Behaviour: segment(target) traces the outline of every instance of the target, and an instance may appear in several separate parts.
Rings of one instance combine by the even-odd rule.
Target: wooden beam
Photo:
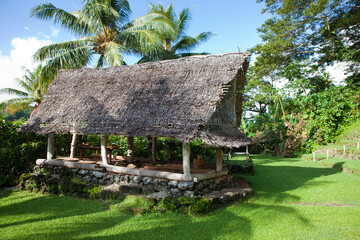
[[[110,163],[108,163],[107,152],[107,148],[106,150],[108,139],[108,135],[101,135],[101,153],[102,163],[106,165]]]
[[[216,171],[218,172],[222,171],[222,162],[223,164],[222,155],[222,151],[221,147],[216,147]]]
[[[49,133],[48,136],[47,154],[47,159],[53,159],[55,156],[55,142],[54,133]]]
[[[99,164],[81,163],[70,161],[66,161],[54,159],[51,160],[47,159],[37,159],[36,162],[37,165],[42,165],[59,166],[71,168],[75,168],[82,169],[98,171],[104,171],[105,169],[106,168],[101,168]]]
[[[157,137],[152,137],[152,159],[154,165],[156,163],[157,155]]]
[[[72,136],[71,146],[70,151],[70,159],[73,159],[75,154],[75,147],[77,134],[75,132]]]
[[[134,161],[134,137],[130,136],[128,136],[127,139],[128,146],[127,153],[127,162],[130,163]]]
[[[207,173],[193,174],[187,177],[186,178],[183,174],[166,172],[151,170],[130,168],[110,165],[106,164],[97,164],[83,163],[70,161],[66,161],[54,159],[53,160],[43,159],[37,159],[35,164],[40,165],[60,166],[64,167],[90,170],[99,171],[105,171],[117,173],[135,175],[152,177],[163,178],[172,180],[185,181],[192,181],[197,182],[203,180],[221,176],[228,174],[228,169],[224,167],[224,171],[212,173]]]
[[[194,182],[199,182],[199,181],[213,178],[223,176],[228,174],[229,170],[228,171],[227,167],[224,167],[222,171],[211,173],[203,173],[195,174],[191,174],[191,176]]]
[[[192,181],[192,177],[190,176],[185,177],[183,174],[166,172],[153,170],[143,169],[130,168],[118,166],[110,165],[106,165],[106,166],[101,164],[100,167],[105,167],[106,171],[124,174],[153,177],[158,178],[162,178],[174,180],[183,181]]]
[[[182,146],[183,164],[183,173],[185,177],[187,177],[191,175],[190,168],[190,155],[191,151],[190,142],[182,142]]]

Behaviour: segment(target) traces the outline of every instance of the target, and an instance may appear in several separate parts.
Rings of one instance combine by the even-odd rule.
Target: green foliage
[[[12,178],[25,172],[31,171],[34,165],[37,158],[44,158],[46,153],[46,139],[42,136],[34,134],[19,132],[18,133],[17,128],[24,124],[23,120],[14,121],[14,122],[7,121],[0,117],[0,166],[1,164],[0,172],[0,176],[2,176],[2,181],[4,185],[10,182]]]
[[[197,215],[204,214],[209,212],[213,209],[213,205],[212,204],[209,200],[204,198],[200,198],[200,199],[182,196],[178,198],[165,198],[160,201],[156,206],[155,208],[156,212],[165,212],[169,211],[174,212],[178,212],[182,214],[189,215],[187,214],[193,215]]]
[[[11,88],[6,88],[0,89],[0,94],[6,94],[15,95],[16,97],[9,100],[4,101],[0,103],[0,111],[6,110],[8,113],[13,114],[19,111],[27,109],[33,105],[31,104],[35,104],[34,108],[35,110],[42,101],[45,94],[46,94],[49,82],[49,79],[41,75],[42,67],[40,64],[32,73],[29,69],[25,69],[25,73],[21,80],[17,78],[15,80],[18,85],[22,90],[15,89]]]
[[[348,140],[353,140],[357,141],[360,136],[360,119],[357,120],[350,125],[342,128],[337,131],[342,133],[336,138],[337,142],[340,142]]]
[[[256,46],[253,51],[261,55],[256,59],[260,67],[262,63],[266,68],[274,65],[273,70],[269,69],[269,71],[275,71],[287,66],[294,61],[302,61],[307,59],[316,60],[321,64],[329,64],[339,61],[347,61],[354,67],[358,68],[360,60],[359,56],[359,32],[354,30],[359,28],[359,0],[347,0],[341,1],[335,0],[310,0],[306,1],[280,0],[260,0],[257,2],[265,2],[266,6],[262,11],[273,15],[258,30],[263,41],[263,43]]]
[[[142,137],[134,137],[134,153],[136,157],[151,157],[151,143],[149,139]],[[122,136],[113,135],[109,137],[109,144],[114,144],[119,145],[119,149],[114,150],[113,153],[116,155],[126,156],[127,152],[127,138],[124,136]],[[94,136],[97,140],[96,145],[99,145],[99,138],[98,136]]]
[[[149,213],[155,204],[155,202],[153,199],[149,198],[131,195],[127,195],[119,204],[112,205],[112,209],[123,214],[128,215],[141,215],[145,213]]]
[[[350,125],[354,121],[360,118],[359,103],[356,99],[358,92],[348,88],[339,86],[341,87],[332,87],[327,91],[323,91],[308,97],[309,105],[310,107],[303,116],[305,121],[307,122],[306,128],[307,128],[309,137],[316,143],[322,144],[335,141],[340,129],[344,126]]]
[[[87,189],[87,193],[88,192],[90,198],[98,198],[100,194],[101,190],[101,187],[99,186],[94,186],[94,187]]]

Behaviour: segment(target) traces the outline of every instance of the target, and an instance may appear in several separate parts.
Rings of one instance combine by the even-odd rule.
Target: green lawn
[[[190,217],[174,213],[162,214],[149,214],[141,216],[123,216],[102,202],[93,200],[87,200],[14,191],[0,193],[0,239],[177,239],[360,239],[360,179],[358,175],[350,174],[306,160],[298,159],[285,159],[263,156],[254,156],[255,175],[246,177],[251,183],[257,195],[245,203],[237,204],[201,217]]]

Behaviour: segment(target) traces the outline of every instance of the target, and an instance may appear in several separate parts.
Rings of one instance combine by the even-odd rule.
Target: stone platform
[[[123,174],[93,170],[90,170],[47,165],[36,165],[36,172],[41,173],[40,178],[44,185],[55,182],[60,182],[70,181],[84,183],[90,187],[95,186],[100,186],[103,191],[110,191],[116,193],[126,193],[144,195],[158,199],[169,197],[178,197],[182,196],[191,197],[204,197],[215,203],[224,203],[242,198],[246,198],[252,195],[252,188],[243,180],[234,179],[232,175],[227,175],[199,181],[179,181],[160,178]]]

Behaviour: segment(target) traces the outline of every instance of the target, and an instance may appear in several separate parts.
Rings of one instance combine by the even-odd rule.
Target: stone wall
[[[44,181],[60,181],[64,178],[76,179],[77,181],[86,182],[86,184],[95,186],[98,185],[102,186],[107,190],[123,192],[129,192],[147,195],[155,198],[176,197],[184,196],[191,197],[203,196],[213,191],[218,191],[222,189],[232,187],[233,183],[233,177],[230,175],[223,176],[211,179],[199,181],[200,182],[186,182],[174,181],[166,179],[128,175],[122,175],[114,173],[80,169],[53,166],[47,165],[42,166],[36,165],[36,171],[44,173]]]

